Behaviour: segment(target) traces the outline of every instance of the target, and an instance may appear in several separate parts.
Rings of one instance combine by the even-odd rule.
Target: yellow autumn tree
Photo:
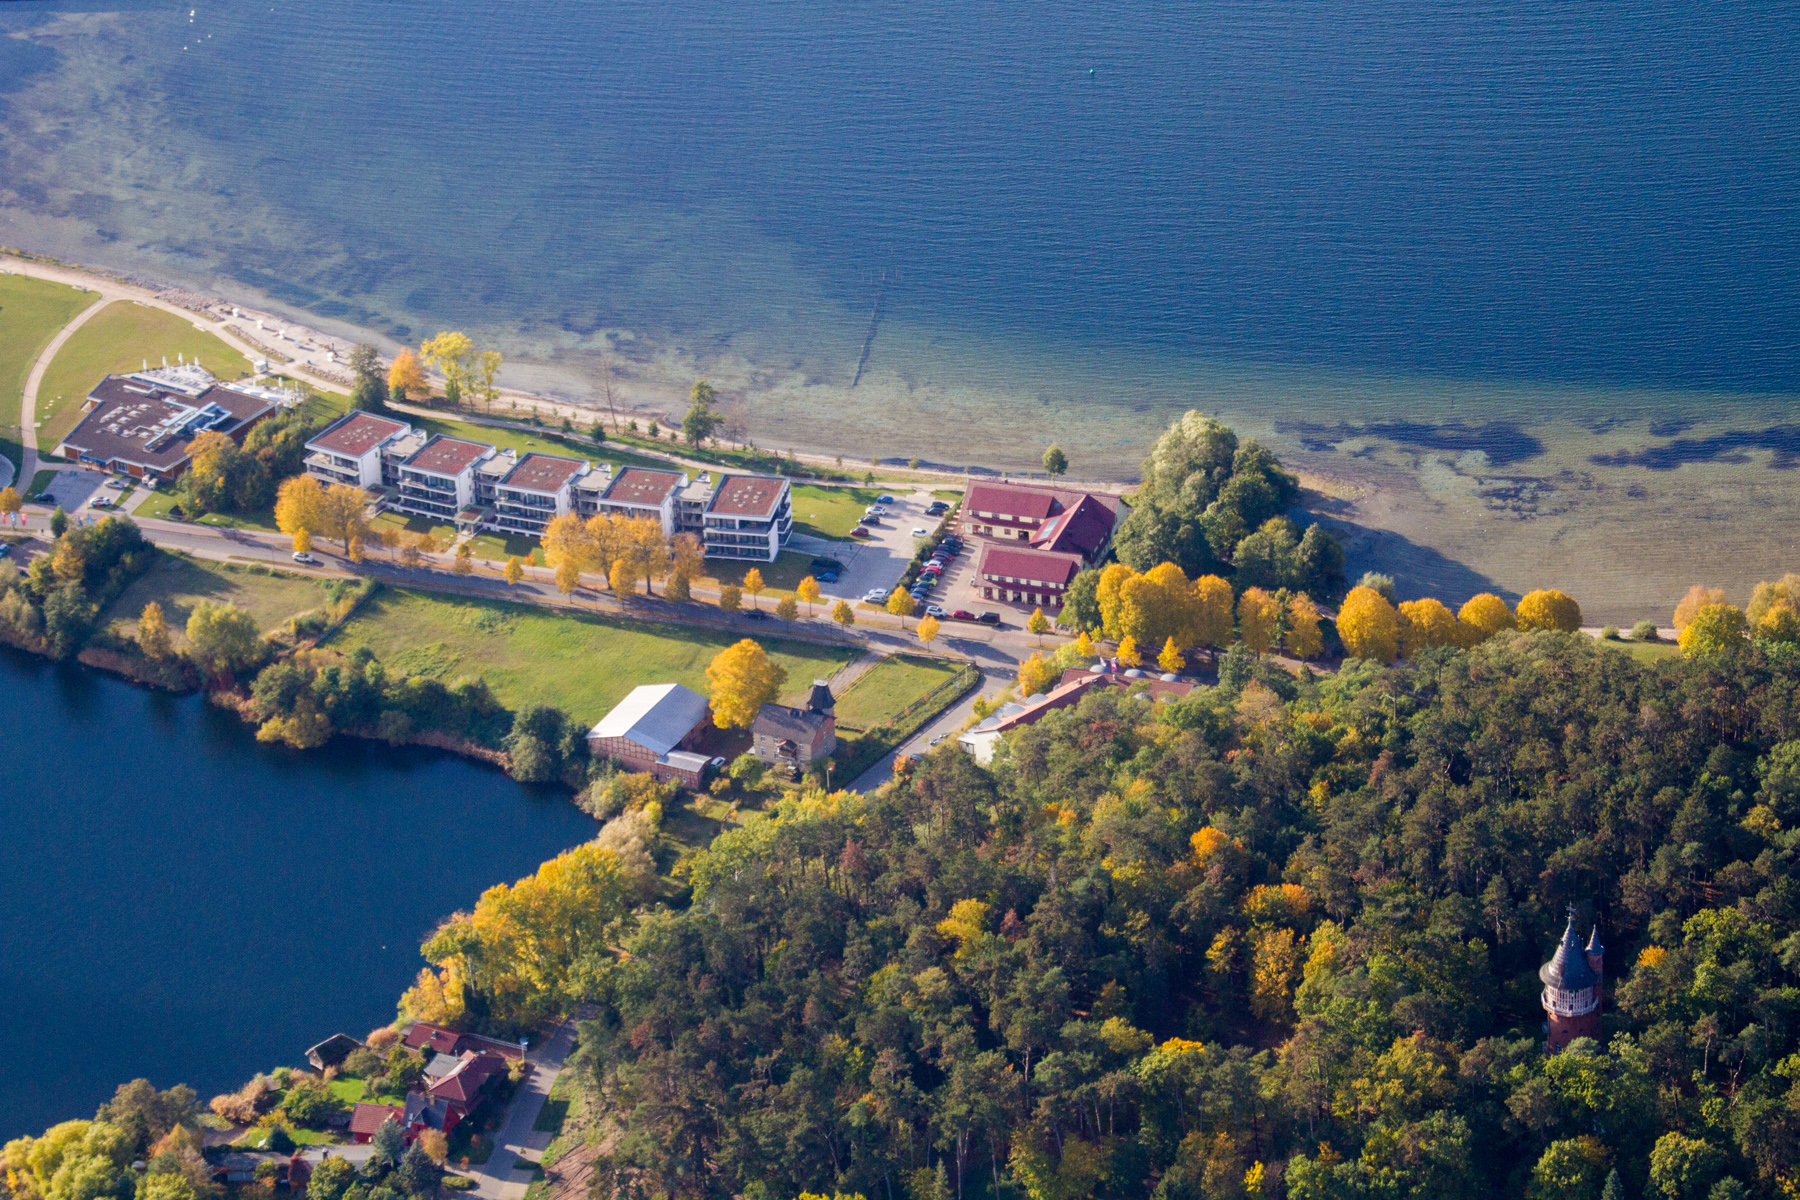
[[[1800,615],[1792,605],[1782,603],[1767,608],[1755,626],[1755,636],[1760,640],[1768,642],[1789,643],[1800,642]]]
[[[1260,587],[1252,587],[1245,590],[1239,600],[1237,608],[1239,632],[1246,648],[1258,655],[1265,653],[1276,643],[1282,610],[1280,605],[1270,593]]]
[[[520,556],[515,555],[508,558],[504,566],[503,577],[508,584],[517,585],[524,576],[523,562]]]
[[[1060,672],[1052,661],[1041,652],[1036,652],[1021,663],[1017,677],[1018,691],[1021,697],[1027,697],[1051,691],[1060,677]]]
[[[1685,630],[1703,607],[1728,603],[1724,589],[1710,588],[1697,584],[1692,586],[1675,608],[1672,621],[1678,636]]]
[[[741,586],[744,593],[751,596],[753,609],[757,607],[757,602],[760,596],[766,589],[766,584],[763,576],[759,569],[752,567],[744,574]]]
[[[1683,655],[1690,658],[1725,652],[1743,644],[1748,630],[1747,621],[1742,611],[1728,604],[1712,604],[1701,607],[1677,638]]]
[[[1517,606],[1516,615],[1520,628],[1529,631],[1552,631],[1577,632],[1582,624],[1581,609],[1576,601],[1558,590],[1548,589],[1528,592]]]
[[[1230,643],[1235,626],[1232,588],[1226,580],[1215,575],[1206,575],[1195,580],[1192,586],[1192,611],[1194,621],[1195,643],[1221,650]]]
[[[905,618],[913,614],[917,607],[917,603],[914,599],[904,588],[896,587],[890,595],[885,606],[888,613],[900,617],[904,629]]]
[[[1041,609],[1036,607],[1027,621],[1027,630],[1038,637],[1041,646],[1043,634],[1049,630],[1050,622]]]
[[[1164,672],[1178,673],[1185,667],[1186,661],[1176,645],[1174,638],[1170,637],[1166,641],[1163,648],[1158,657],[1158,664]]]
[[[549,521],[540,539],[547,565],[558,569],[568,562],[577,572],[594,570],[597,540],[594,529],[576,513],[564,513]]]
[[[309,533],[320,533],[324,528],[324,490],[313,476],[297,475],[284,481],[278,490],[274,513],[278,529],[285,534],[294,535],[303,530]]]
[[[0,514],[11,515],[20,511],[23,505],[23,500],[19,492],[9,485],[0,489]]]
[[[785,668],[770,659],[759,644],[746,638],[720,652],[706,669],[715,724],[721,729],[748,728],[764,703],[771,703],[778,697],[787,677]]]
[[[796,587],[795,594],[797,600],[807,605],[807,613],[810,618],[812,611],[812,606],[820,601],[822,595],[820,586],[815,578],[810,575],[803,578]]]
[[[1460,645],[1461,637],[1456,616],[1441,602],[1433,598],[1401,602],[1398,609],[1401,655],[1410,659],[1420,651],[1431,647]]]
[[[1093,657],[1096,652],[1090,632],[1084,629],[1080,631],[1075,644],[1075,652],[1084,657]]]
[[[1119,626],[1120,593],[1125,581],[1135,576],[1133,569],[1125,564],[1114,562],[1101,571],[1097,584],[1096,597],[1101,615],[1103,631],[1108,638],[1116,640],[1122,636]]]
[[[922,644],[929,645],[938,635],[940,631],[940,626],[937,618],[928,615],[920,620],[915,631]]]
[[[855,611],[848,601],[839,598],[834,604],[831,611],[831,619],[846,630],[856,623]]]
[[[1142,654],[1136,640],[1127,634],[1120,642],[1116,654],[1116,658],[1128,667],[1141,667],[1143,662]]]
[[[620,558],[614,560],[608,572],[608,585],[618,596],[627,596],[635,593],[635,575],[626,559]]]
[[[138,640],[141,651],[150,659],[161,660],[170,657],[172,653],[172,643],[164,611],[159,603],[152,601],[145,605],[138,621]]]
[[[1480,593],[1468,600],[1458,611],[1460,642],[1466,646],[1472,646],[1489,639],[1500,632],[1517,628],[1517,621],[1512,611],[1503,599],[1492,593]]]
[[[1800,612],[1800,575],[1785,574],[1779,581],[1762,581],[1755,585],[1746,612],[1747,619],[1752,628],[1759,628],[1771,609],[1784,605]]]
[[[1317,658],[1323,652],[1323,640],[1320,628],[1321,615],[1315,603],[1304,593],[1297,593],[1290,598],[1288,606],[1288,629],[1284,639],[1285,649],[1290,656],[1304,661]]]
[[[1250,1005],[1253,1015],[1265,1021],[1284,1022],[1291,1019],[1293,990],[1299,974],[1300,950],[1294,929],[1284,928],[1259,929],[1252,934]]]
[[[421,358],[441,373],[446,378],[446,396],[454,398],[469,390],[476,353],[474,343],[466,334],[454,331],[445,331],[422,343],[420,350]]]
[[[304,528],[295,530],[292,536],[292,548],[295,553],[305,553],[310,551],[313,543],[311,532]]]
[[[1396,611],[1380,593],[1369,587],[1359,586],[1350,591],[1341,608],[1338,619],[1339,632],[1348,656],[1386,663],[1398,656],[1398,619]]]
[[[941,937],[956,944],[956,958],[963,958],[971,952],[985,932],[990,905],[976,899],[964,899],[952,905],[947,916],[935,926],[935,932]]]
[[[400,351],[389,369],[388,385],[392,400],[403,401],[409,398],[424,398],[430,389],[418,355],[411,348]]]
[[[740,610],[742,594],[741,589],[735,585],[727,584],[720,587],[718,604],[721,611],[728,614],[735,614]]]
[[[593,842],[564,852],[513,884],[498,884],[483,893],[472,911],[453,915],[423,944],[423,956],[439,968],[442,992],[460,996],[465,988],[482,999],[492,1022],[515,1029],[531,1026],[576,1002],[581,985],[609,956],[637,894],[636,880],[621,869],[616,851]],[[411,991],[402,1008],[410,1008]]]

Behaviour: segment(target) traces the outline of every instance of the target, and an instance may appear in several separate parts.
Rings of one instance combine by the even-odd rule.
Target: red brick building
[[[963,529],[978,551],[975,590],[980,598],[1060,611],[1070,582],[1080,570],[1096,564],[1106,555],[1119,515],[1118,497],[1017,483],[978,483],[971,486],[962,509]]]
[[[674,779],[689,787],[698,788],[708,760],[698,747],[707,726],[710,709],[706,698],[680,684],[643,685],[635,689],[597,724],[587,736],[591,755],[616,759],[628,770],[648,773],[661,780]]]

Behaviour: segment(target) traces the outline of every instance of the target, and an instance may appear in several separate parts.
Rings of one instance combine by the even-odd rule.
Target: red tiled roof
[[[419,1049],[429,1046],[433,1050],[440,1053],[454,1053],[456,1046],[463,1036],[459,1031],[429,1022],[415,1021],[404,1032],[402,1038],[404,1044],[410,1048]]]
[[[1049,516],[1055,509],[1057,498],[1053,492],[998,484],[977,483],[971,486],[963,507],[965,512],[1003,513],[1015,517],[1029,517],[1041,519]]]
[[[773,515],[787,480],[778,477],[743,475],[725,475],[719,482],[707,511],[718,515],[731,516],[765,517]]]
[[[449,476],[456,476],[483,457],[492,447],[463,439],[440,435],[434,437],[402,465],[407,467]]]
[[[655,507],[660,506],[672,490],[679,486],[681,477],[678,473],[649,470],[641,468],[627,468],[617,475],[602,497],[606,501]]]
[[[1023,548],[1011,548],[989,543],[984,549],[977,573],[981,576],[993,575],[1066,587],[1083,565],[1080,556]]]
[[[583,467],[582,461],[561,456],[532,453],[526,455],[504,478],[502,486],[524,489],[546,493],[555,493]]]
[[[398,1122],[403,1121],[404,1111],[402,1107],[363,1102],[359,1102],[355,1106],[351,1115],[349,1129],[351,1134],[366,1134],[373,1135],[385,1121],[391,1118]]]
[[[1030,540],[1033,546],[1041,549],[1090,556],[1104,545],[1113,530],[1116,514],[1092,495],[1083,494],[1073,508],[1055,516],[1032,535]]]
[[[497,1054],[469,1052],[464,1054],[461,1064],[451,1073],[428,1088],[428,1094],[434,1098],[467,1105],[473,1103],[490,1077],[506,1068],[506,1061]]]
[[[361,456],[388,438],[405,431],[408,427],[405,423],[359,411],[340,419],[321,434],[307,443],[308,448],[323,450],[355,458]]]

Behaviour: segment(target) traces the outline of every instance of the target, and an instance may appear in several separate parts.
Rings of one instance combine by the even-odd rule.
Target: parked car
[[[843,563],[835,558],[823,557],[815,557],[811,559],[810,566],[814,571],[838,571],[842,569]]]
[[[935,500],[926,508],[928,513],[934,515],[940,514],[948,510],[948,504],[941,500]]]
[[[115,477],[107,480],[104,486],[110,489],[118,490],[122,490],[128,487],[129,483],[127,480]]]
[[[39,503],[55,503],[57,498],[51,493],[47,492],[43,492],[32,497],[33,501]]]
[[[930,739],[929,745],[934,747],[946,740],[949,734],[940,734]]]
[[[757,609],[743,611],[740,615],[748,620],[755,621],[763,621],[767,619],[767,614],[761,610]]]
[[[114,502],[106,497],[98,497],[90,501],[90,507],[98,509],[109,509],[114,507]]]
[[[1001,626],[1001,618],[999,613],[995,612],[984,612],[977,618],[980,623],[997,627]]]
[[[869,590],[863,597],[863,601],[867,603],[879,604],[885,602],[889,594],[878,588]]]
[[[912,536],[916,538],[923,538],[929,536],[929,531],[923,527],[915,527],[912,532]]]
[[[892,495],[883,494],[877,497],[877,504],[892,504],[896,502]]]
[[[870,531],[866,528],[859,526],[851,530],[851,536],[857,538],[862,538],[867,539],[872,537]]]
[[[840,576],[836,571],[824,571],[817,573],[814,577],[816,582],[821,583],[832,583],[837,581]]]
[[[940,606],[933,604],[927,606],[925,610],[925,614],[932,617],[940,619],[946,618],[948,615],[947,611]]]
[[[292,559],[297,563],[308,565],[316,565],[319,561],[308,552],[302,551],[297,551],[292,554]]]
[[[957,620],[968,621],[972,621],[976,620],[976,616],[972,611],[959,609],[951,612],[951,618]]]
[[[866,515],[859,520],[859,524],[864,526],[877,525],[881,524],[881,518],[876,515]]]

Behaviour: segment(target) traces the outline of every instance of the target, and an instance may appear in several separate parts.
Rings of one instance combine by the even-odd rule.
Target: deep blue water
[[[81,668],[54,666],[4,650],[0,673],[8,717],[0,749],[0,995],[6,998],[0,1029],[22,1068],[0,1074],[0,1142],[94,1110],[119,1083],[142,1076],[163,1087],[186,1081],[205,1099],[275,1065],[300,1063],[305,1048],[340,1029],[357,1036],[393,1018],[395,1001],[421,966],[417,945],[445,914],[470,906],[488,885],[526,875],[542,861],[592,835],[595,825],[562,796],[532,793],[499,774],[446,755],[343,740],[304,755],[261,747],[236,719],[193,699],[156,695]]]
[[[1800,224],[1795,221],[1800,99],[1791,71],[1800,39],[1795,5],[1330,0],[1315,4],[942,0],[732,3],[637,0],[450,5],[414,0],[298,0],[236,5],[133,5],[128,61],[83,63],[89,77],[142,72],[146,85],[120,94],[117,112],[159,130],[130,169],[96,159],[88,189],[116,188],[112,200],[76,199],[70,209],[134,240],[131,176],[172,190],[137,249],[212,260],[246,281],[302,280],[298,299],[353,314],[363,303],[410,331],[501,314],[538,334],[581,336],[607,324],[650,330],[700,347],[748,335],[773,358],[856,350],[832,324],[865,320],[880,270],[898,271],[889,312],[923,326],[1128,351],[1202,353],[1236,360],[1518,380],[1781,392],[1800,390]],[[14,27],[40,18],[45,5],[20,4]],[[206,211],[202,229],[180,227],[190,206]]]

